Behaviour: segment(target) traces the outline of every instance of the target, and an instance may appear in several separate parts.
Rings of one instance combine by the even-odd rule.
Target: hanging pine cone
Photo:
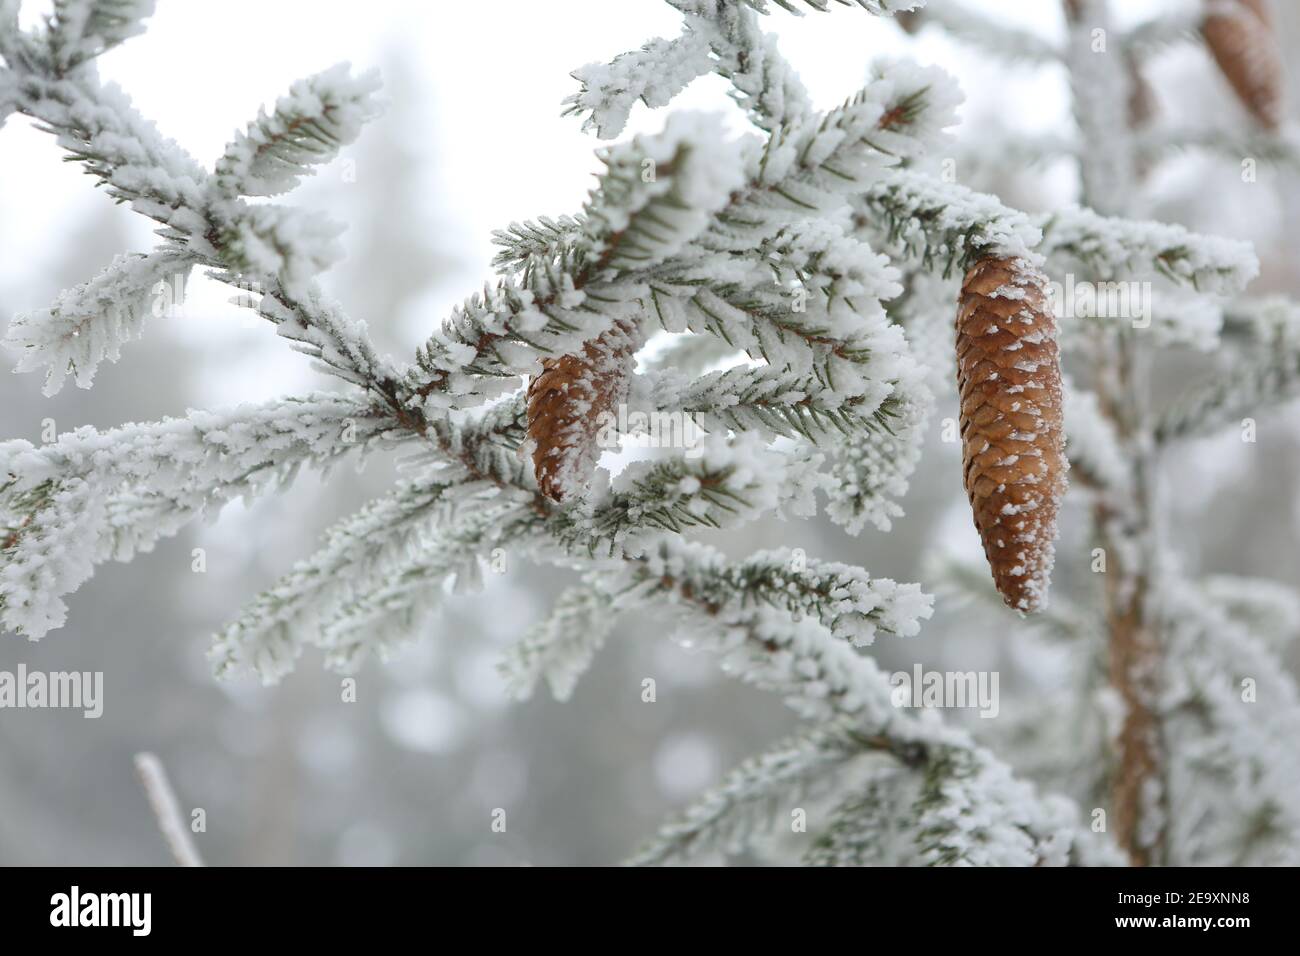
[[[1045,276],[1024,260],[989,257],[979,261],[966,273],[958,305],[956,354],[965,486],[997,588],[1010,608],[1030,612],[1045,605],[1053,562],[1057,512],[1066,486],[1061,383],[1055,319],[1048,302]]]
[[[1226,0],[1214,7],[1204,20],[1202,31],[1209,50],[1240,101],[1259,122],[1271,130],[1279,129],[1282,117],[1283,66],[1267,0]]]
[[[598,439],[605,414],[617,415],[617,406],[626,400],[639,341],[634,323],[617,323],[602,335],[586,344],[581,352],[543,361],[544,371],[531,381],[528,391],[528,434],[533,443],[533,459],[536,478],[543,493],[555,501],[564,501],[586,487],[597,465],[601,450]]]

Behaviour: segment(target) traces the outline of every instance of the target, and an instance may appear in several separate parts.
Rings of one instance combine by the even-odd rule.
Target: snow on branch
[[[978,48],[982,52],[1012,63],[1053,64],[1060,62],[1061,51],[1034,31],[1022,29],[977,12],[958,0],[939,0],[913,15],[911,32],[932,24],[944,30],[955,39]]]
[[[393,426],[391,419],[376,417],[365,402],[323,395],[239,407],[225,412],[193,411],[188,418],[123,426],[103,433],[85,426],[38,448],[21,439],[0,444],[0,623],[35,640],[63,623],[67,612],[61,597],[77,589],[103,560],[128,560],[191,521],[237,497],[261,494],[290,482],[304,463],[325,467],[355,450],[365,452]]]
[[[515,276],[534,262],[550,262],[567,255],[573,255],[580,246],[584,235],[584,221],[579,217],[563,215],[556,218],[540,217],[537,221],[514,222],[506,229],[493,231],[492,242],[501,248],[492,261],[493,268],[502,275]]]
[[[1290,400],[1300,395],[1300,347],[1293,347],[1235,360],[1213,380],[1191,387],[1160,415],[1155,428],[1155,439],[1161,444],[1212,434],[1218,430],[1239,423],[1244,416],[1256,415],[1279,403]]]
[[[640,49],[619,55],[608,64],[593,63],[574,71],[573,76],[581,85],[580,91],[566,99],[564,115],[584,115],[583,130],[594,130],[600,139],[616,138],[625,127],[632,108],[638,100],[653,108],[665,106],[692,81],[713,71],[716,63],[711,56],[710,37],[705,33],[689,29],[673,40],[653,39]]]
[[[1017,779],[987,751],[973,745],[964,734],[935,721],[912,716],[892,704],[889,679],[870,658],[862,657],[812,619],[794,620],[766,606],[715,608],[683,592],[680,605],[684,639],[693,647],[720,655],[724,669],[749,683],[781,694],[796,712],[813,721],[850,720],[865,750],[889,754],[903,766],[922,774],[925,784],[918,804],[917,849],[923,863],[946,865],[1060,865],[1081,859],[1106,859],[1112,850],[1104,835],[1087,835],[1076,825],[1077,810],[1065,799],[1039,796],[1031,785]],[[692,820],[706,819],[716,828],[718,815],[706,808],[686,812],[685,823],[670,825],[658,841],[643,849],[638,858],[654,859],[679,854],[691,842]],[[780,772],[780,760],[768,772]]]
[[[1144,163],[1153,164],[1188,150],[1201,150],[1236,164],[1247,158],[1291,172],[1300,166],[1300,143],[1293,128],[1287,127],[1277,131],[1243,123],[1238,127],[1187,125],[1156,125],[1138,132],[1135,144]]]
[[[1104,489],[1114,492],[1125,492],[1132,484],[1132,464],[1126,457],[1116,434],[1114,425],[1101,411],[1096,394],[1076,387],[1067,379],[1063,382],[1067,441],[1066,448],[1073,478],[1094,489]]]
[[[909,832],[908,799],[914,799],[915,783],[908,775],[887,770],[871,776],[861,785],[851,789],[848,796],[832,811],[829,822],[803,857],[803,864],[810,866],[896,866],[912,861],[907,842],[915,840],[915,831]]]
[[[322,315],[313,308],[321,301],[312,277],[339,258],[338,228],[320,216],[269,205],[251,206],[240,199],[224,196],[211,175],[135,110],[128,97],[115,86],[101,84],[89,68],[62,77],[28,56],[16,64],[18,109],[57,137],[60,146],[104,186],[110,195],[163,226],[159,233],[197,264],[212,267],[214,276],[246,292],[251,289],[273,297],[300,327],[313,329],[313,336],[325,336],[333,353],[361,358],[359,365],[336,370],[351,380],[395,382],[398,374],[373,352],[364,324],[350,319],[334,306]]]
[[[518,375],[536,373],[542,356],[567,353],[621,321],[635,321],[647,295],[660,322],[670,331],[710,331],[780,366],[783,358],[809,369],[818,353],[851,363],[862,360],[853,343],[841,344],[858,320],[854,310],[872,308],[871,298],[897,294],[887,266],[862,258],[863,268],[845,280],[859,283],[855,296],[802,314],[771,273],[727,253],[763,247],[779,258],[783,253],[778,235],[796,221],[843,206],[845,194],[868,185],[879,169],[923,152],[953,123],[958,96],[946,73],[903,62],[877,64],[870,86],[824,116],[810,115],[772,135],[762,150],[719,148],[716,126],[695,118],[676,118],[660,136],[638,139],[607,154],[611,170],[587,205],[587,214],[558,228],[518,227],[499,261],[511,276],[464,303],[422,347],[404,385],[411,405],[429,414],[480,403],[512,386]],[[822,231],[817,251],[828,264],[834,261]],[[681,208],[676,195],[692,197],[695,208]],[[785,253],[805,256],[812,248],[789,246]]]
[[[257,118],[228,145],[214,167],[218,184],[231,195],[274,196],[296,187],[302,177],[313,173],[310,167],[330,162],[341,147],[354,141],[365,123],[379,114],[379,106],[374,95],[381,85],[377,71],[369,71],[353,77],[348,63],[341,63],[321,73],[293,83],[288,95],[279,99],[270,115],[261,110]]]
[[[539,517],[528,505],[497,497],[481,489],[456,489],[465,496],[477,498],[472,507],[456,508],[450,521],[443,523],[409,558],[382,578],[373,579],[370,590],[350,592],[317,632],[309,632],[304,636],[324,650],[326,667],[352,674],[369,655],[386,659],[394,649],[410,642],[421,631],[419,626],[447,595],[477,592],[482,583],[482,567],[498,549],[532,550],[542,532]]]
[[[1215,606],[1273,652],[1281,653],[1300,637],[1300,593],[1293,587],[1276,581],[1232,575],[1216,575],[1200,581],[1205,593]]]
[[[765,605],[782,609],[796,618],[808,617],[819,621],[832,635],[859,648],[871,645],[879,632],[900,637],[915,636],[932,613],[932,597],[922,593],[918,585],[873,578],[859,568],[835,562],[818,561],[787,549],[755,553],[739,563],[728,563],[720,552],[701,544],[666,537],[630,563],[619,580],[619,595],[649,603],[659,594],[676,601],[679,592],[690,592],[692,601],[705,604],[716,614],[731,606]]]
[[[1108,280],[1161,276],[1208,294],[1230,294],[1242,291],[1259,273],[1259,263],[1250,243],[1214,236],[1198,235],[1179,225],[1111,218],[1077,207],[1038,218],[1044,236],[1039,250],[1053,262],[1079,264],[1095,277]]]
[[[567,589],[557,598],[550,614],[531,629],[528,634],[508,651],[498,668],[512,698],[523,701],[530,698],[538,683],[545,680],[555,700],[564,701],[570,698],[579,678],[585,672],[613,629],[618,617],[607,594],[595,587],[585,584]]]
[[[44,394],[51,396],[60,391],[69,373],[80,388],[89,388],[101,361],[117,362],[122,344],[139,337],[145,318],[154,311],[159,283],[167,284],[180,275],[182,284],[192,262],[182,251],[165,246],[147,255],[118,255],[104,271],[87,282],[61,293],[50,308],[14,317],[2,342],[21,355],[15,371],[46,370]]]
[[[909,170],[892,170],[883,175],[869,190],[854,199],[855,226],[901,247],[907,255],[920,261],[925,268],[940,271],[944,277],[963,272],[976,261],[987,256],[1040,261],[1032,250],[1041,240],[1041,232],[1026,214],[1003,206],[995,197],[974,192],[958,184],[944,183],[924,174]]]
[[[1161,444],[1208,435],[1300,395],[1300,305],[1280,295],[1233,301],[1222,310],[1223,343],[1233,346],[1231,357],[1212,379],[1191,386],[1159,415],[1154,434]]]
[[[772,12],[768,0],[667,0],[686,18],[683,33],[673,40],[653,39],[638,50],[619,55],[610,64],[592,63],[571,74],[580,82],[580,91],[565,99],[564,114],[584,116],[583,129],[594,129],[602,139],[615,138],[623,131],[632,108],[638,100],[653,108],[665,106],[694,80],[713,71],[731,81],[734,97],[758,128],[771,132],[812,112],[809,96],[792,68],[779,52],[774,38],[760,30],[756,15]],[[879,16],[920,8],[925,0],[833,0],[838,5],[858,8]],[[831,8],[831,0],[801,0],[809,8],[823,13]],[[799,4],[785,0],[771,2],[797,15],[804,11]]]
[[[53,11],[47,21],[49,49],[56,68],[62,73],[137,35],[144,32],[143,20],[154,13],[155,0],[54,0]]]
[[[430,426],[438,449],[412,458],[407,464],[420,472],[326,531],[320,550],[302,561],[250,603],[216,636],[210,657],[219,676],[252,670],[269,684],[286,675],[307,643],[331,648],[330,666],[351,668],[369,651],[382,653],[390,643],[398,643],[412,620],[436,604],[440,582],[459,572],[471,584],[476,572],[472,565],[493,546],[488,541],[506,540],[520,547],[524,530],[533,531],[541,518],[527,507],[536,490],[530,471],[521,467],[517,453],[523,434],[521,402],[514,401],[492,408],[475,420],[458,426],[444,420]],[[363,626],[381,604],[387,621],[402,624],[383,631]],[[523,524],[509,525],[509,518],[521,519],[531,515]]]
[[[687,861],[708,852],[741,852],[757,830],[823,783],[823,779],[873,749],[847,718],[810,728],[781,742],[768,751],[748,759],[728,774],[720,783],[695,800],[688,809],[664,826],[626,861],[631,866],[658,866]]]
[[[832,446],[830,467],[822,487],[828,498],[827,515],[850,534],[857,534],[869,523],[881,531],[890,531],[893,519],[903,516],[903,510],[898,501],[907,493],[910,478],[921,458],[921,448],[933,405],[933,397],[917,373],[882,403],[864,429],[857,430]]]
[[[633,269],[650,269],[676,254],[711,225],[713,215],[725,207],[745,180],[740,143],[727,141],[719,118],[708,114],[679,113],[670,116],[661,135],[636,137],[629,143],[607,149],[599,156],[605,167],[585,209],[581,226],[593,257],[592,272],[599,278]]]
[[[741,366],[701,376],[670,370],[651,377],[652,403],[657,410],[686,413],[703,428],[712,431],[755,431],[775,437],[803,437],[815,443],[821,438],[835,439],[833,432],[847,436],[855,429],[869,427],[873,415],[878,411],[890,387],[883,383],[873,383],[875,388],[863,395],[846,396],[812,375],[765,365]]]
[[[823,459],[815,455],[796,460],[771,448],[755,433],[744,432],[730,438],[719,434],[709,435],[690,454],[651,462],[636,462],[624,468],[605,493],[596,492],[585,504],[555,513],[548,521],[552,535],[570,552],[615,555],[639,550],[638,540],[650,533],[664,531],[679,535],[688,528],[734,528],[774,511],[785,509],[798,516],[810,516],[816,509],[814,493],[820,482],[818,471]]]
[[[344,228],[322,214],[271,205],[258,205],[245,208],[220,233],[224,261],[233,273],[275,277],[289,295],[298,300],[313,294],[312,279],[344,258],[344,251],[338,239]]]
[[[1284,296],[1273,295],[1252,299],[1235,299],[1223,309],[1223,331],[1226,338],[1244,338],[1248,350],[1260,353],[1279,350],[1300,348],[1300,303]]]
[[[1300,784],[1300,764],[1292,744],[1300,732],[1300,699],[1276,651],[1206,594],[1200,583],[1175,578],[1164,587],[1159,597],[1170,649],[1164,660],[1158,706],[1171,765],[1163,794],[1169,814],[1170,865],[1192,866],[1220,862],[1225,848],[1217,844],[1225,832],[1234,834],[1229,849],[1234,865],[1295,865],[1300,858],[1300,818],[1292,798]]]

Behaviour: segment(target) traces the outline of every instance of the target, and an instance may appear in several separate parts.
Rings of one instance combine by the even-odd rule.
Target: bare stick
[[[171,786],[164,768],[158,757],[151,753],[143,752],[135,755],[134,763],[163,837],[178,865],[190,867],[200,867],[204,864],[187,828],[175,793]]]

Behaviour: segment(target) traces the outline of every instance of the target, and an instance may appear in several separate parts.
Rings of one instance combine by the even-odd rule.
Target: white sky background
[[[427,329],[490,274],[490,232],[515,220],[577,211],[591,184],[597,142],[573,117],[560,117],[561,101],[577,88],[569,71],[681,30],[678,14],[659,0],[278,0],[162,0],[147,32],[100,58],[101,73],[123,86],[146,116],[206,165],[214,162],[232,133],[299,79],[345,59],[361,69],[382,63],[385,48],[407,47],[427,96],[421,127],[410,130],[411,143],[427,150],[428,195],[411,199],[436,204],[430,227],[448,231],[441,243],[456,251],[462,267],[440,280],[419,323]],[[974,110],[1014,102],[1010,125],[1048,129],[1069,121],[1063,77],[986,62],[932,29],[911,41],[890,23],[847,8],[797,18],[780,11],[765,19],[821,106],[834,105],[862,85],[867,63],[876,56],[905,54],[944,66],[959,77]],[[90,206],[108,201],[73,164],[64,163],[50,138],[15,117],[0,132],[0,290],[22,288],[24,274],[39,273]],[[312,381],[312,373],[285,347],[251,361],[243,371],[211,377],[209,401],[228,402],[266,397]],[[205,338],[248,335],[249,322],[224,303],[225,290],[192,285],[190,335]],[[987,12],[1052,35],[1061,31],[1059,3],[1054,0],[1008,0],[980,5]],[[718,77],[697,80],[671,107],[723,110],[744,126]],[[627,134],[660,128],[664,111],[635,110]],[[141,251],[152,245],[147,222],[123,209]],[[1160,6],[1159,0],[1129,0],[1124,17],[1136,17]],[[26,0],[22,16],[29,25],[49,4]],[[354,314],[366,319],[365,303],[345,303]],[[46,301],[6,304],[9,308],[33,308]],[[408,338],[417,341],[422,328],[408,328]]]

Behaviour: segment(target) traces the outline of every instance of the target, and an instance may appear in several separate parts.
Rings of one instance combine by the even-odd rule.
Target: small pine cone
[[[965,485],[997,589],[1009,607],[1031,612],[1045,606],[1053,562],[1058,508],[1066,487],[1061,384],[1056,323],[1045,291],[1046,279],[1036,268],[1023,260],[987,257],[973,265],[964,278],[958,309],[956,354]]]
[[[598,439],[608,415],[617,415],[617,406],[626,400],[640,340],[634,323],[617,323],[601,336],[586,343],[581,352],[543,361],[543,372],[534,378],[528,387],[528,434],[533,443],[533,459],[536,478],[542,492],[559,503],[583,491],[595,470],[601,453]]]
[[[1203,22],[1202,31],[1209,50],[1240,101],[1258,121],[1270,130],[1278,130],[1282,119],[1283,65],[1267,0],[1227,0],[1211,10]]]

